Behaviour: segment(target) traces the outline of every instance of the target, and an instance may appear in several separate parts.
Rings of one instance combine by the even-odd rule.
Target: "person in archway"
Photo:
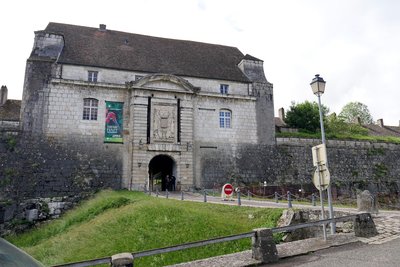
[[[165,186],[166,190],[172,191],[171,190],[170,188],[171,184],[171,180],[169,175],[166,175],[165,180]]]
[[[176,190],[176,179],[174,175],[172,175],[171,178],[170,183],[171,181],[171,190],[174,191]]]

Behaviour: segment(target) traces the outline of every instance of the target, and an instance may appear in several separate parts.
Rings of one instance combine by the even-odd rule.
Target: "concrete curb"
[[[338,234],[329,236],[325,242],[322,238],[313,238],[291,242],[277,245],[278,254],[279,258],[284,258],[307,254],[311,252],[356,242],[360,242],[353,232],[349,234]],[[173,265],[169,267],[207,267],[211,266],[216,267],[223,267],[227,266],[231,267],[235,267],[258,266],[264,264],[252,258],[252,250],[248,250],[242,252],[219,256],[190,262]]]

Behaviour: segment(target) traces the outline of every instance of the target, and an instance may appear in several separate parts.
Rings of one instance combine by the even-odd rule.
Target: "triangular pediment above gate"
[[[174,75],[168,74],[154,74],[145,76],[139,80],[131,83],[131,86],[135,87],[148,88],[154,88],[165,89],[173,91],[183,91],[191,93],[196,93],[201,89],[198,87],[196,87],[186,80],[180,77]]]

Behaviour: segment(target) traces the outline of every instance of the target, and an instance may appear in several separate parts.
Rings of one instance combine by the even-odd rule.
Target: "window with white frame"
[[[228,94],[229,86],[230,85],[224,84],[220,84],[220,93],[223,94]]]
[[[82,119],[85,120],[97,120],[98,110],[98,100],[93,98],[85,98],[83,102],[83,115]]]
[[[98,71],[88,71],[88,81],[91,82],[97,82],[98,78]]]
[[[219,115],[219,120],[220,128],[231,128],[231,121],[232,115],[231,111],[227,110],[220,110]]]

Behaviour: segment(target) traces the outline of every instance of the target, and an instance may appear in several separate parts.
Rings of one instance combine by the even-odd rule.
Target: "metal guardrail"
[[[355,219],[358,215],[359,214],[355,215],[350,215],[336,218],[320,220],[318,221],[305,223],[287,226],[274,228],[271,228],[271,231],[274,233],[284,232],[288,231],[292,231],[298,229],[321,225],[326,224],[333,222],[335,223],[338,222],[348,221],[352,219]]]
[[[193,242],[167,247],[131,253],[134,258],[138,258],[176,251],[203,246],[207,245],[236,240],[253,237],[255,234],[255,230],[250,232],[228,236]],[[326,224],[333,222],[339,222],[348,221],[354,219],[361,214],[356,215],[350,215],[336,218],[320,220],[318,221],[299,224],[281,227],[271,228],[272,233],[275,233],[291,231],[298,229],[321,225]],[[100,264],[111,264],[111,256],[107,257],[84,261],[66,264],[56,265],[51,267],[81,267],[94,266]]]
[[[134,258],[138,258],[148,256],[177,251],[192,248],[213,244],[230,241],[253,237],[254,235],[254,231],[250,232],[240,234],[228,236],[199,241],[192,242],[168,247],[148,250],[139,252],[135,252],[131,253]],[[91,266],[99,264],[106,264],[111,262],[111,257],[102,258],[85,261],[72,263],[68,264],[56,265],[52,267],[82,267]]]

